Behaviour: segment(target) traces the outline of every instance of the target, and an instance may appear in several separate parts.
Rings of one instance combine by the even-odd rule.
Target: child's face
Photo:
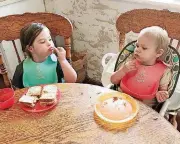
[[[53,47],[54,49],[54,44],[53,42],[48,28],[44,28],[41,32],[35,39],[31,47],[32,47],[30,51],[31,51],[33,57],[34,56],[41,58],[44,58],[51,54],[52,52]]]
[[[155,39],[152,37],[148,36],[144,34],[145,35],[139,35],[136,45],[135,51],[134,52],[134,56],[141,64],[146,65],[151,65],[155,64],[157,58],[163,54],[162,49],[159,53],[157,50],[157,46],[155,42]]]

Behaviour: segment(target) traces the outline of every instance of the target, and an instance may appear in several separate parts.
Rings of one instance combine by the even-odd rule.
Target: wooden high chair
[[[70,60],[71,62],[71,37],[73,29],[73,27],[69,19],[68,19],[63,16],[51,13],[44,13],[41,12],[37,13],[29,13],[13,15],[10,15],[3,17],[0,18],[0,44],[3,40],[7,41],[11,41],[13,44],[12,50],[13,49],[15,49],[17,59],[18,57],[18,59],[19,64],[22,61],[18,52],[15,41],[17,39],[19,39],[20,33],[20,31],[26,24],[34,22],[42,23],[44,24],[50,29],[52,36],[56,36],[58,35],[63,37],[64,39],[66,54],[66,58]],[[1,52],[0,54],[0,71],[3,76],[4,82],[6,87],[10,87],[11,86],[11,82],[5,67],[4,63],[2,59]]]
[[[116,22],[116,27],[119,33],[119,45],[120,51],[124,48],[125,44],[125,35],[130,32],[133,31],[131,32],[139,33],[143,28],[151,26],[159,26],[167,30],[168,34],[170,38],[170,46],[173,46],[177,51],[177,55],[179,51],[180,53],[180,13],[172,12],[165,10],[142,9],[141,9],[134,9],[136,10],[129,11],[124,13],[119,16]],[[170,92],[170,95],[172,95],[172,98],[167,100],[163,106],[163,107],[160,112],[160,114],[164,117],[165,113],[169,114],[173,114],[175,116],[177,115],[178,109],[180,109],[180,102],[178,105],[177,101],[180,101],[180,96],[177,97],[177,92],[175,97],[174,95],[173,95],[176,86],[178,80],[180,68],[179,65],[179,58],[176,58],[176,67],[172,68],[173,75],[170,86],[171,85],[173,80],[173,87]],[[171,119],[173,125],[176,126],[175,118]],[[174,60],[174,57],[170,57],[170,58]],[[173,106],[173,109],[170,108]],[[173,103],[173,102],[177,102],[176,103]],[[173,52],[172,55],[174,54]]]

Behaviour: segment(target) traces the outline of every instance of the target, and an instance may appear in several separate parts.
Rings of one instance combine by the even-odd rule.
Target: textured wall
[[[74,26],[73,39],[73,47],[75,51],[80,51],[87,50],[88,54],[87,72],[89,77],[95,80],[100,81],[102,71],[101,60],[104,54],[110,52],[114,52],[114,53],[118,52],[118,36],[116,31],[115,22],[117,17],[122,13],[132,9],[141,8],[147,8],[162,9],[167,7],[161,6],[162,7],[148,4],[144,4],[129,2],[125,2],[121,0],[64,0],[44,0],[45,2],[46,11],[64,15],[68,17],[72,21]]]

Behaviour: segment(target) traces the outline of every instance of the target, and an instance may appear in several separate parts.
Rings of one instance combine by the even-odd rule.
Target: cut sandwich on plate
[[[27,95],[31,96],[35,96],[40,97],[42,88],[41,86],[32,86],[34,87],[30,87],[28,90]]]
[[[39,99],[40,104],[44,106],[45,105],[51,105],[55,103],[57,99],[56,100],[56,96],[57,94],[53,92],[54,93],[42,93],[41,97]]]
[[[19,100],[19,102],[29,107],[34,107],[36,103],[36,101],[39,99],[36,97],[27,95],[23,95]]]
[[[57,86],[55,85],[47,85],[43,87],[42,94],[45,93],[55,93],[56,95],[57,91]]]

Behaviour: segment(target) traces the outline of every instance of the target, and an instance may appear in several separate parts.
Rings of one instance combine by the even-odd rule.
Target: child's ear
[[[158,50],[156,57],[158,58],[159,57],[165,52],[163,51],[165,50],[162,49]]]
[[[33,48],[32,46],[27,45],[26,48],[28,51],[32,52]]]

